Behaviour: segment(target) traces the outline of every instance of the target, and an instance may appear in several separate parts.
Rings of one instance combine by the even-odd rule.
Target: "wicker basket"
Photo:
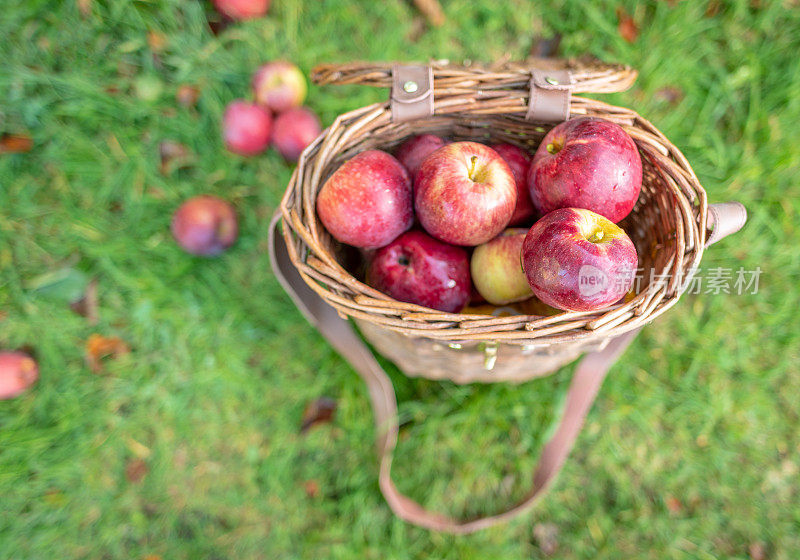
[[[333,307],[341,318],[353,318],[364,337],[408,375],[451,380],[457,383],[510,381],[518,382],[552,372],[586,351],[601,351],[616,337],[639,329],[674,305],[700,261],[708,241],[707,222],[718,216],[714,233],[718,238],[743,226],[743,208],[734,204],[722,214],[710,212],[706,194],[684,156],[661,132],[634,111],[573,95],[567,100],[569,116],[597,116],[620,124],[638,145],[643,165],[643,183],[639,199],[631,214],[620,224],[635,243],[643,273],[639,291],[629,301],[594,312],[563,312],[553,316],[519,314],[501,317],[473,314],[452,314],[394,300],[361,282],[348,264],[347,253],[325,230],[315,212],[315,198],[323,182],[347,159],[368,148],[391,150],[411,134],[432,133],[460,140],[513,143],[532,151],[555,123],[530,120],[529,105],[535,94],[531,71],[569,71],[571,83],[567,94],[619,92],[631,86],[637,73],[628,67],[581,61],[537,61],[527,65],[506,63],[490,67],[456,66],[439,62],[431,63],[433,116],[401,123],[393,119],[393,102],[370,105],[339,116],[302,155],[279,208],[288,259],[302,280],[299,306],[311,316]],[[336,332],[326,335],[368,381],[380,430],[379,445],[382,451],[381,488],[397,514],[429,528],[460,532],[475,530],[527,508],[551,480],[567,453],[545,463],[556,462],[537,471],[532,492],[511,513],[465,524],[423,511],[418,505],[397,494],[388,474],[396,432],[394,395],[383,381],[369,378],[374,367],[367,353],[353,350],[357,342],[336,341]],[[395,65],[365,63],[318,67],[311,76],[317,84],[360,84],[398,88]],[[586,404],[582,402],[576,432],[593,396],[594,386]],[[309,310],[309,299],[320,298],[324,305]]]

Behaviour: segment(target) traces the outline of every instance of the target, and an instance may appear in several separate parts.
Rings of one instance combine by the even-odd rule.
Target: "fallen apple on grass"
[[[511,170],[515,180],[517,195],[517,201],[509,225],[519,225],[526,222],[529,224],[536,214],[536,210],[531,199],[527,185],[527,173],[532,158],[528,152],[521,148],[512,144],[504,143],[489,146],[493,149],[505,160]]]
[[[400,145],[396,152],[396,157],[407,169],[413,182],[423,162],[427,156],[448,143],[440,137],[430,134],[422,134],[410,138]]]
[[[245,20],[260,17],[266,14],[270,5],[270,0],[213,0],[215,8],[223,15],[233,20]]]
[[[242,100],[237,100],[228,105],[223,116],[222,126],[224,143],[229,151],[246,156],[256,155],[262,152],[269,146],[272,127],[272,116],[269,111],[258,105]]]
[[[531,199],[539,212],[544,215],[556,209],[569,207],[590,209],[616,223],[629,214],[638,199],[642,183],[642,162],[635,143],[622,127],[610,121],[592,117],[583,117],[564,122],[551,129],[545,136],[535,154],[527,175],[527,182]]]
[[[316,205],[318,216],[330,234],[340,242],[364,249],[371,249],[385,246],[411,227],[414,220],[411,180],[404,166],[390,154],[379,150],[368,150],[358,154],[340,166],[325,182],[319,192]]]
[[[472,254],[470,264],[471,278],[478,292],[485,300],[494,305],[503,305],[531,298],[533,293],[522,268],[521,259],[522,246],[528,230],[523,228],[509,228],[492,240],[475,248]]]
[[[526,235],[522,250],[522,264],[528,281],[535,295],[544,303],[563,310],[572,311],[592,311],[601,309],[620,300],[632,287],[638,262],[636,250],[631,240],[621,228],[606,218],[590,210],[574,208],[565,208],[553,211],[536,222]]]
[[[290,62],[283,60],[279,60],[267,63],[258,68],[253,77],[252,86],[255,102],[276,113],[280,113],[301,105],[305,99],[307,92],[307,85],[304,75],[298,67]]]
[[[18,396],[23,393],[37,381],[39,374],[38,366],[35,360],[26,353],[17,351],[4,351],[0,353],[0,400],[7,400]]]
[[[320,122],[316,114],[304,107],[296,107],[288,110],[280,114],[273,123],[272,144],[285,159],[291,162],[296,162],[305,148],[315,140],[321,131]]]
[[[192,198],[183,203],[177,210],[173,216],[171,227],[172,234],[179,245],[189,253],[201,256],[214,256],[220,254],[234,243],[238,234],[238,224],[234,209],[230,204],[219,198],[208,195],[200,195]]]
[[[470,268],[468,255],[465,249],[446,244],[431,237],[423,232],[414,230],[405,233],[386,246],[377,250],[367,268],[367,284],[397,300],[420,305],[441,311],[455,313],[460,311],[468,302],[470,295]]]
[[[473,142],[456,142],[444,146],[431,153],[423,162],[415,181],[415,207],[418,219],[427,232],[438,239],[455,245],[472,246],[482,244],[498,235],[509,223],[516,204],[516,187],[513,175],[508,165],[499,154],[487,146]]]

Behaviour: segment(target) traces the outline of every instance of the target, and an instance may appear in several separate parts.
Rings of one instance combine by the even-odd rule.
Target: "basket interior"
[[[450,340],[493,338],[512,343],[551,342],[597,335],[607,336],[635,328],[674,304],[685,286],[689,271],[700,262],[705,233],[700,231],[705,205],[705,194],[682,155],[658,131],[632,111],[574,97],[572,117],[583,114],[605,118],[618,123],[633,137],[639,149],[643,165],[643,183],[640,196],[632,212],[620,224],[635,244],[639,257],[634,297],[626,297],[626,302],[592,313],[565,312],[547,317],[520,313],[519,317],[491,318],[448,314],[392,300],[363,284],[362,259],[357,250],[340,245],[325,230],[312,208],[317,191],[328,177],[345,161],[359,152],[374,148],[391,152],[408,137],[426,132],[456,140],[472,140],[485,143],[507,142],[518,145],[533,153],[552,124],[528,122],[522,114],[492,114],[458,113],[432,117],[423,121],[395,124],[387,118],[388,107],[381,105],[356,111],[351,120],[341,117],[304,155],[283,204],[285,217],[295,210],[296,216],[286,239],[295,241],[297,262],[314,269],[313,278],[324,291],[317,290],[324,298],[329,290],[333,297],[327,300],[344,314],[381,323],[395,330]]]

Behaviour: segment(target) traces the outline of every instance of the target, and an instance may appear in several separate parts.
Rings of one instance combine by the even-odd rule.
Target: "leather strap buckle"
[[[393,122],[402,122],[430,117],[434,113],[433,98],[433,74],[431,66],[407,65],[394,65],[392,73],[392,88],[390,102]]]
[[[525,119],[540,122],[561,122],[567,120],[570,114],[570,103],[573,81],[571,73],[565,70],[543,70],[533,69],[530,84],[530,92],[528,110]]]

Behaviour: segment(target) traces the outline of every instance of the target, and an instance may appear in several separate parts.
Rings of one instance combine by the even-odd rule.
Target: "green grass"
[[[276,1],[268,18],[233,26],[215,38],[204,24],[203,5],[190,0],[93,0],[91,16],[82,17],[73,1],[11,0],[0,16],[0,132],[31,132],[35,145],[31,153],[0,156],[0,347],[33,346],[41,365],[41,380],[31,393],[0,405],[0,558],[381,558],[544,558],[534,527],[549,523],[557,531],[558,559],[748,558],[750,546],[760,543],[768,558],[792,560],[800,556],[800,445],[799,289],[800,275],[800,148],[794,135],[800,121],[800,14],[795,2],[722,2],[716,15],[706,18],[706,2],[623,2],[642,28],[636,44],[628,44],[617,34],[616,3],[442,0],[449,22],[412,40],[417,14],[410,2]],[[512,523],[465,537],[432,534],[394,518],[378,491],[371,416],[364,387],[355,373],[296,312],[271,274],[266,252],[267,222],[292,172],[275,153],[244,161],[223,151],[218,124],[225,103],[244,94],[256,64],[278,56],[294,59],[306,72],[318,62],[439,58],[488,60],[525,57],[534,36],[561,32],[563,55],[588,54],[633,65],[642,72],[633,90],[603,98],[639,110],[685,152],[712,201],[741,200],[751,213],[747,230],[708,250],[702,267],[762,268],[758,295],[691,295],[642,333],[608,378],[569,462],[551,492],[534,512]],[[394,471],[402,489],[430,506],[464,514],[488,513],[509,505],[523,489],[571,372],[569,367],[552,377],[516,386],[460,386],[409,379],[392,370],[404,426]],[[241,216],[241,237],[234,248],[216,261],[185,256],[167,232],[171,212],[186,197],[208,191],[232,200]],[[41,275],[64,269],[99,281],[100,321],[95,327],[68,309],[65,286],[36,290]],[[337,114],[385,98],[386,90],[311,86],[308,102],[328,125]],[[92,332],[120,336],[131,345],[132,353],[107,363],[104,375],[93,375],[83,361],[84,342]],[[192,165],[165,176],[159,172],[158,144],[165,139],[185,143],[196,155]],[[337,398],[335,421],[298,434],[304,404],[323,395]],[[197,84],[202,92],[195,110],[178,107],[173,92],[183,83]],[[145,37],[151,29],[166,34],[168,45],[155,63]],[[139,457],[149,470],[138,484],[127,481],[125,466]],[[658,92],[677,87],[684,96],[674,104]],[[304,490],[308,480],[319,484],[314,498]]]

